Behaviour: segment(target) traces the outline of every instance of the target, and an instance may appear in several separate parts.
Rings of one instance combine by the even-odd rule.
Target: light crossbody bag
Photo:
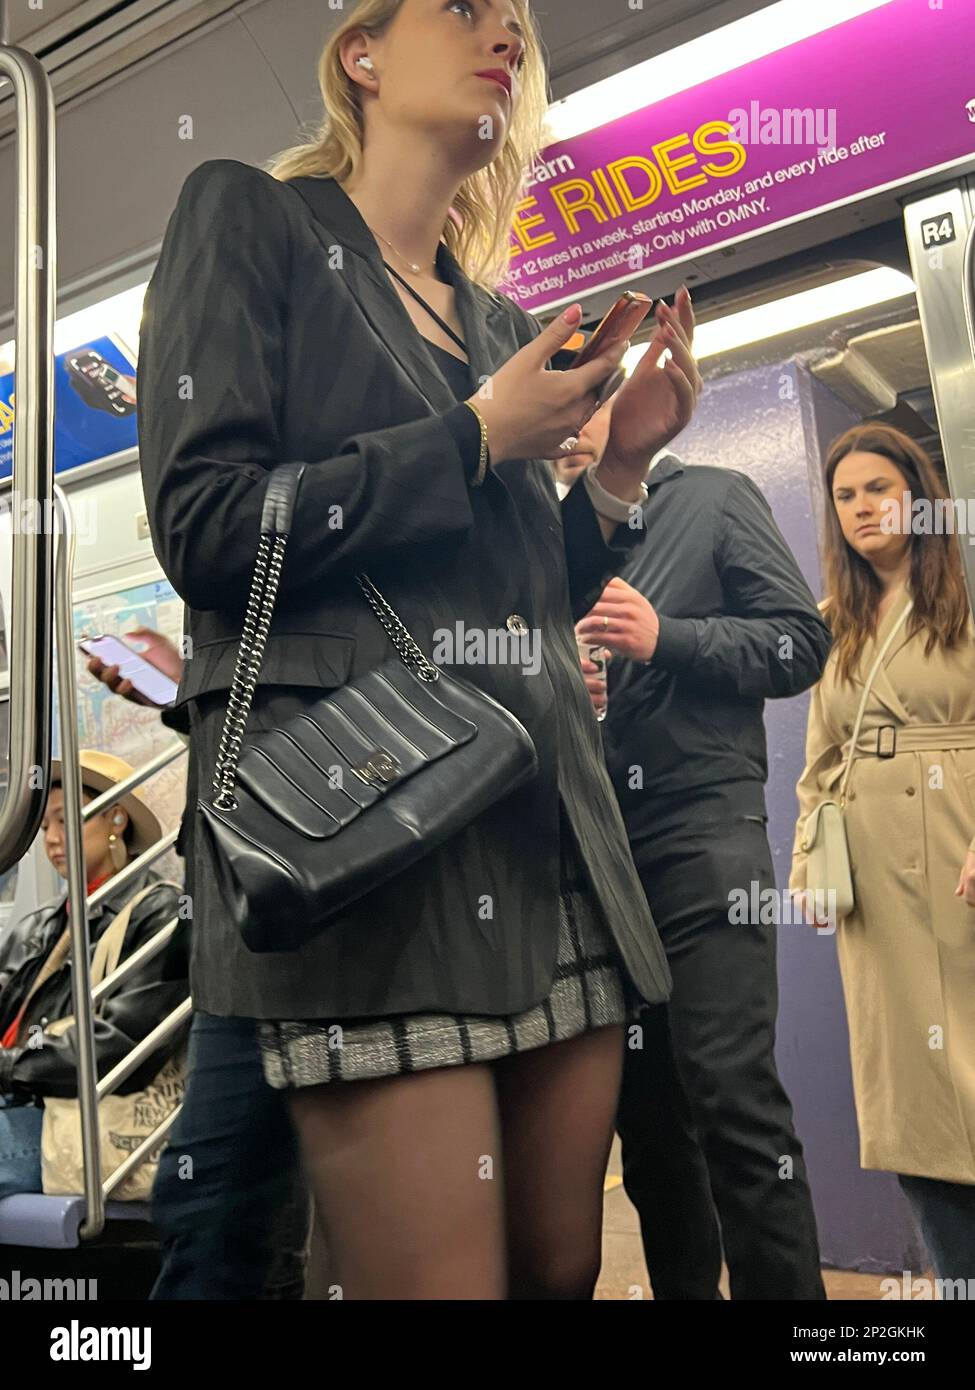
[[[806,875],[806,889],[817,902],[828,904],[830,918],[841,919],[852,913],[855,900],[845,819],[846,797],[859,736],[872,685],[890,647],[913,607],[913,599],[909,601],[884,642],[867,678],[859,705],[837,799],[823,800],[806,818],[800,848],[807,854]]]

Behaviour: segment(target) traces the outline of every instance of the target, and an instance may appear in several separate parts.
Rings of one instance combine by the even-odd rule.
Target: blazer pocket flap
[[[367,808],[422,769],[476,736],[477,726],[443,707],[427,687],[399,665],[402,677],[390,662],[292,717],[281,729],[259,733],[250,741],[238,764],[238,785],[285,826],[311,839],[331,838]]]
[[[353,636],[341,634],[272,633],[268,637],[258,682],[260,686],[275,685],[332,688],[348,681],[357,642]],[[231,688],[237,661],[240,639],[230,638],[198,647],[192,660],[187,660],[175,703],[175,708],[205,692]]]

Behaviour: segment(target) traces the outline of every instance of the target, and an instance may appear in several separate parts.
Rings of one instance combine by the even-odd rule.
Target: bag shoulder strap
[[[270,474],[263,503],[258,548],[216,761],[211,793],[214,807],[224,810],[236,810],[235,790],[238,759],[242,751],[244,734],[262,665],[301,479],[307,465],[293,462],[277,465]],[[431,682],[440,678],[439,668],[429,661],[389,603],[365,574],[355,575],[364,596],[389,637],[403,663],[422,680]]]
[[[907,604],[885,640],[871,668],[865,683],[852,733],[844,772],[839,791],[839,801],[843,802],[851,774],[855,752],[868,700],[874,680],[893,641],[906,620],[913,607],[913,599],[909,599]]]
[[[138,905],[159,887],[167,886],[179,889],[180,885],[171,881],[159,879],[147,885],[126,902],[95,946],[90,971],[90,983],[92,990],[117,968],[121,955],[125,937],[133,912]],[[59,1036],[75,1023],[73,1014],[64,1018],[52,1021],[44,1031]]]
[[[110,975],[118,966],[121,956],[125,937],[135,908],[158,888],[164,886],[179,888],[177,884],[170,881],[158,879],[147,885],[126,902],[96,944],[90,974],[91,984],[93,988]]]

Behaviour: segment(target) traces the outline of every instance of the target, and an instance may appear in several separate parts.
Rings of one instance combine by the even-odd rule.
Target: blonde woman
[[[848,1018],[862,1167],[896,1172],[916,1215],[939,1278],[975,1278],[975,732],[975,644],[955,537],[944,526],[952,509],[928,456],[912,439],[890,427],[868,424],[851,429],[833,443],[826,464],[826,614],[834,636],[833,651],[810,703],[805,770],[798,785],[799,811],[791,884],[795,891],[818,886],[806,883],[805,819],[822,800],[837,795],[866,678],[910,601],[914,606],[894,635],[870,689],[849,783],[846,823],[855,891],[855,910],[838,926],[837,943]]]
[[[546,368],[581,320],[575,305],[544,331],[495,287],[509,259],[510,222],[542,139],[545,81],[539,38],[526,0],[363,0],[331,34],[318,68],[327,117],[312,139],[261,171],[227,160],[207,162],[186,179],[145,303],[139,393],[142,464],[154,542],[168,576],[187,602],[194,649],[177,700],[191,731],[191,775],[202,795],[210,788],[267,483],[279,462],[307,462],[250,731],[276,725],[322,693],[379,665],[392,650],[353,577],[364,568],[429,655],[439,631],[510,632],[541,642],[541,668],[508,663],[464,665],[461,673],[512,711],[533,736],[538,776],[393,881],[365,896],[298,951],[257,957],[247,951],[219,896],[213,866],[195,836],[194,1001],[207,1014],[259,1019],[266,1078],[287,1094],[333,1264],[332,1279],[346,1298],[591,1298],[599,1266],[602,1181],[611,1138],[628,1002],[667,996],[667,964],[639,890],[577,658],[573,626],[640,536],[626,525],[652,453],[688,423],[701,383],[689,346],[694,320],[686,293],[675,311],[658,308],[654,346],[620,393],[600,473],[559,507],[547,460],[571,448],[625,346],[619,342],[589,366],[563,374]]]

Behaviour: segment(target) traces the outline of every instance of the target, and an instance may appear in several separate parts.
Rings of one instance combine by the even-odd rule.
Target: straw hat
[[[83,787],[97,795],[116,785],[132,774],[135,769],[126,761],[113,755],[93,750],[81,750],[79,757]],[[140,792],[136,790],[125,795],[117,804],[125,809],[132,825],[131,844],[133,856],[139,855],[162,837],[162,829],[158,820],[141,798]],[[60,759],[51,759],[51,787],[61,785],[62,779]]]

